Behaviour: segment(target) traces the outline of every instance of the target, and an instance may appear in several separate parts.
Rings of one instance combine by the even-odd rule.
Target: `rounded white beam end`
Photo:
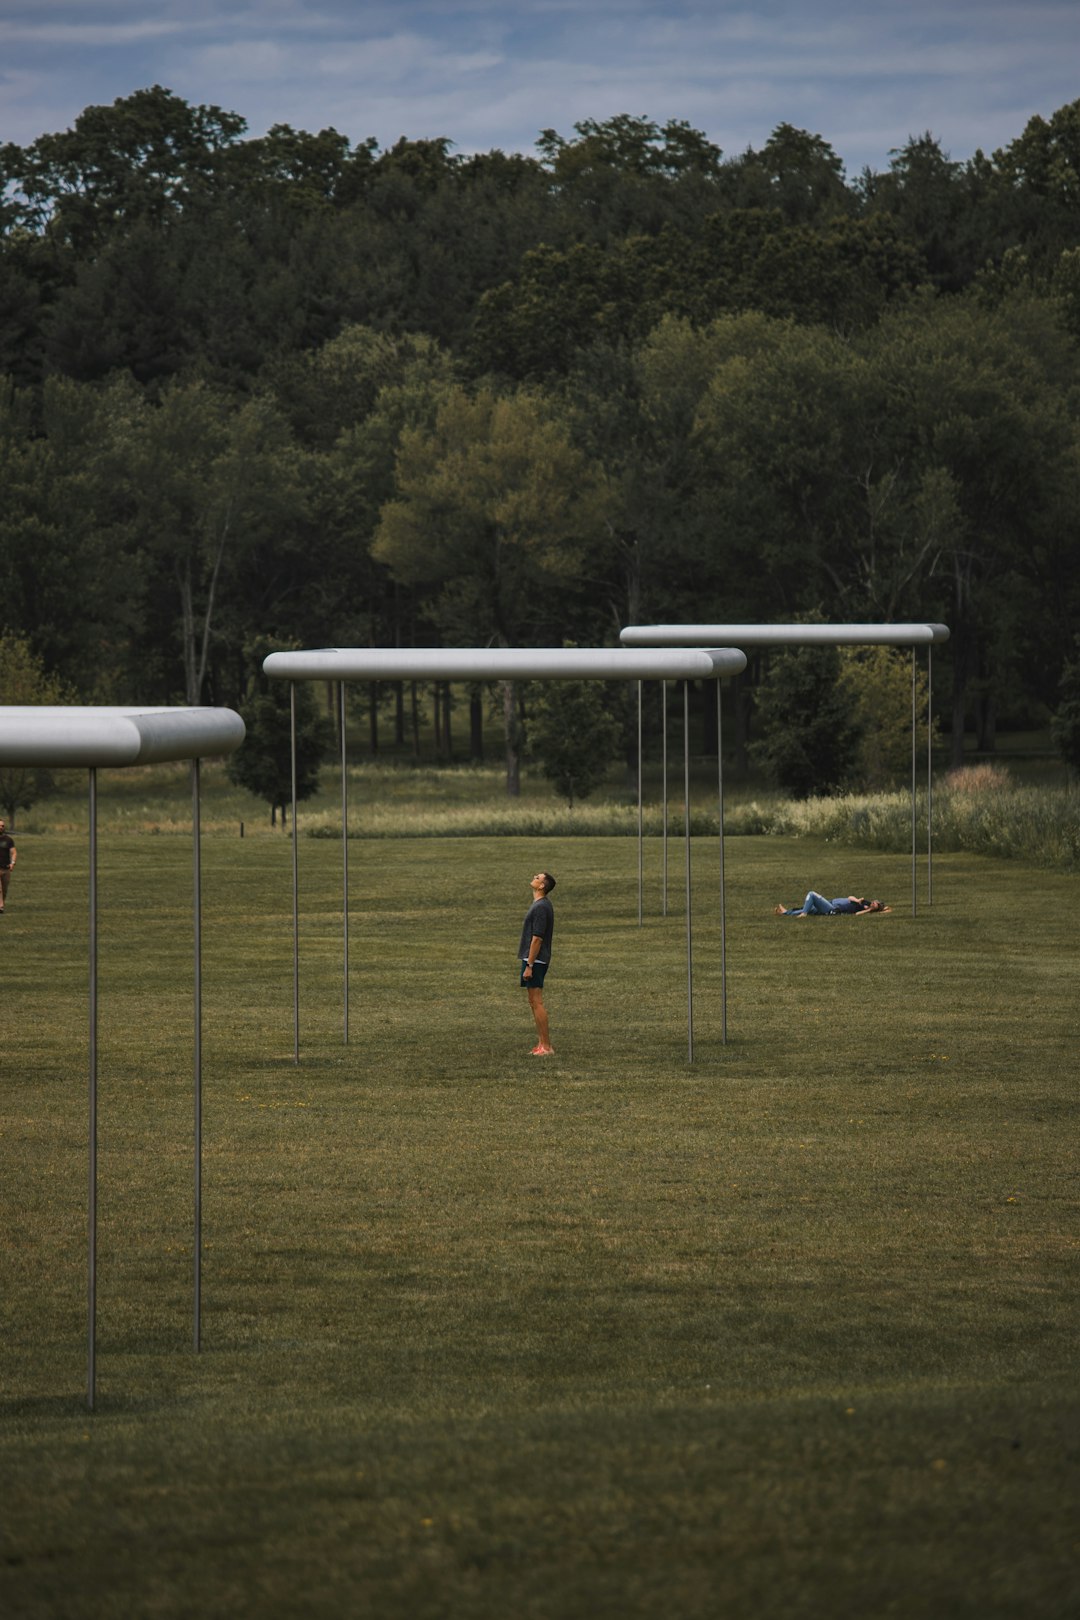
[[[242,718],[230,709],[205,707],[33,706],[0,706],[0,765],[53,768],[119,767],[216,756],[232,753],[244,739],[245,729]]]

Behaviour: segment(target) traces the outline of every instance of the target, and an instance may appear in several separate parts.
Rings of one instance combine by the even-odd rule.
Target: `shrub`
[[[595,681],[558,681],[547,684],[534,708],[529,721],[529,748],[545,775],[571,809],[576,801],[587,799],[602,782],[618,755],[622,728],[610,707],[606,690]]]
[[[910,777],[912,754],[912,682],[911,655],[889,646],[841,648],[839,686],[849,700],[859,736],[852,778],[866,791],[898,786]],[[918,669],[915,678],[916,713],[915,746],[918,757],[924,758],[927,751],[927,729],[928,685],[925,671]]]
[[[1065,663],[1060,682],[1060,704],[1051,719],[1051,735],[1064,761],[1075,770],[1080,770],[1080,639],[1077,645],[1077,657]]]
[[[987,763],[951,768],[946,777],[946,787],[950,793],[966,795],[978,795],[1010,788],[1013,780],[1005,766]]]
[[[283,828],[292,792],[291,701],[289,681],[268,679],[262,672],[262,661],[269,652],[286,648],[287,644],[260,637],[245,646],[245,657],[251,670],[245,700],[239,709],[246,726],[245,742],[229,759],[227,768],[230,779],[270,804],[272,826],[280,809]],[[295,686],[296,710],[296,800],[310,798],[318,788],[320,764],[331,740],[330,727],[319,713],[309,684],[300,681]]]
[[[758,695],[757,706],[762,735],[751,747],[751,754],[780,788],[798,797],[824,793],[847,782],[855,762],[858,734],[851,693],[840,683],[840,654],[835,647],[792,648],[776,655]]]

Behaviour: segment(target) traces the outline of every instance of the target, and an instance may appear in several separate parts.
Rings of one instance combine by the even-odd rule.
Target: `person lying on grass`
[[[893,909],[879,900],[853,896],[841,897],[829,900],[811,889],[800,908],[787,908],[779,903],[774,909],[775,915],[801,917],[812,915],[832,916],[839,915],[853,915],[858,916],[889,911]]]

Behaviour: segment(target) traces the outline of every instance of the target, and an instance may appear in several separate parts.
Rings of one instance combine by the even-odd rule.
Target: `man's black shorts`
[[[542,988],[549,964],[537,961],[533,963],[532,971],[528,978],[525,977],[525,963],[523,959],[520,982],[523,987],[530,988]]]

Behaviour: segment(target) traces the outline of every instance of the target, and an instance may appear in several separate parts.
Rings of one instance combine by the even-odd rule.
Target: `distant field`
[[[507,797],[504,773],[496,764],[414,764],[405,759],[361,760],[347,767],[349,839],[460,837],[637,836],[639,822],[638,787],[617,771],[591,799],[568,808],[534,767],[525,767],[520,797]],[[1080,795],[1038,737],[1004,738],[1000,759],[964,771],[962,782],[938,768],[931,802],[919,774],[915,841],[924,850],[932,811],[934,849],[1022,860],[1059,871],[1080,870]],[[728,765],[725,772],[725,829],[729,835],[814,838],[864,852],[909,853],[913,839],[910,784],[890,792],[854,793],[794,801]],[[189,767],[178,765],[99,773],[99,825],[108,833],[188,834],[192,820]],[[268,806],[231,784],[222,763],[210,761],[203,766],[201,816],[206,832],[281,842],[287,831],[280,818],[272,826]],[[19,837],[81,831],[86,825],[86,775],[72,772],[60,779],[55,793],[19,813],[16,831]],[[646,836],[681,833],[684,811],[682,763],[673,750],[669,760],[666,806],[661,766],[646,758],[641,819]],[[340,767],[332,763],[323,768],[318,792],[300,805],[298,820],[303,835],[340,840],[342,803]],[[716,758],[694,756],[691,761],[691,822],[695,833],[715,833],[719,822]]]
[[[205,1104],[204,1353],[191,1352],[190,848],[185,838],[128,835],[114,825],[102,836],[99,1409],[85,1411],[86,867],[80,833],[27,834],[0,937],[4,974],[0,1332],[0,1613],[21,1620],[103,1620],[112,1615],[468,1617],[795,1616],[1073,1617],[1080,1602],[1080,1436],[1076,1091],[1077,879],[957,854],[935,862],[935,905],[912,919],[906,858],[778,837],[729,841],[730,1043],[719,1042],[715,845],[695,847],[696,1058],[687,1066],[681,864],[674,867],[669,917],[659,918],[659,844],[648,841],[647,926],[637,929],[636,846],[627,839],[387,839],[353,844],[352,1042],[341,1042],[340,852],[332,841],[302,840],[302,1065],[293,1065],[288,843],[210,831],[204,842]],[[557,872],[557,958],[548,993],[557,1059],[538,1064],[511,956],[536,866]],[[890,918],[784,923],[770,912],[807,888],[871,890],[899,904]]]

